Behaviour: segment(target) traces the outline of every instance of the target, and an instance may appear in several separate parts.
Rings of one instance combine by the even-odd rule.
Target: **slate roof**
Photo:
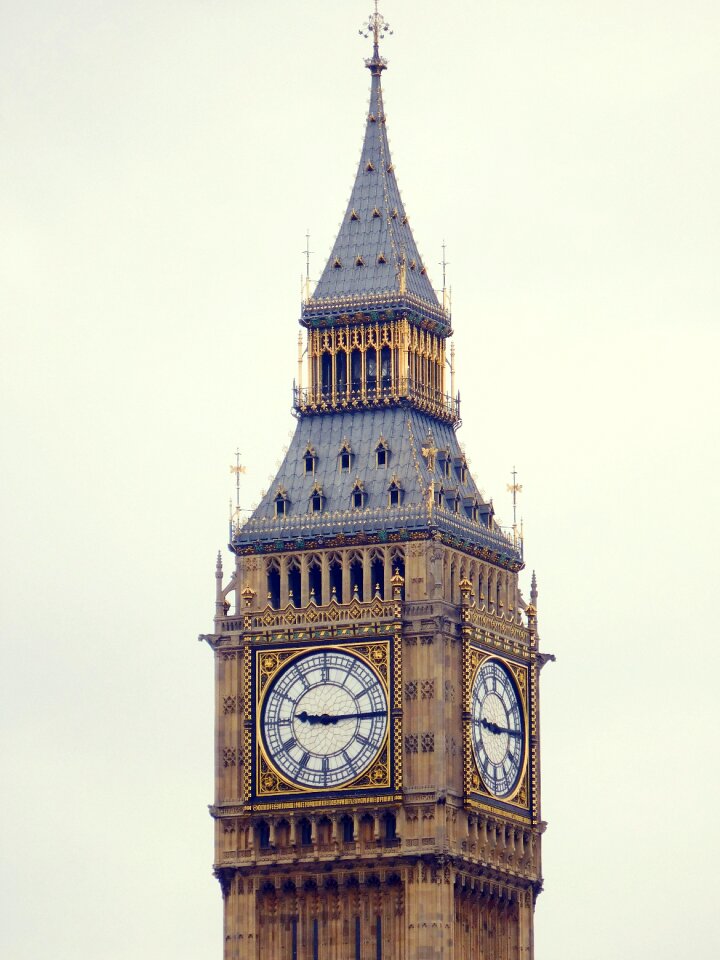
[[[438,300],[426,273],[412,233],[398,187],[389,149],[381,85],[381,74],[385,64],[376,57],[366,63],[372,74],[370,98],[364,141],[351,197],[330,256],[310,301],[311,306],[326,299],[401,292],[412,294],[437,308]],[[405,263],[405,291],[401,290],[401,262]]]
[[[270,544],[275,541],[359,533],[437,528],[470,543],[489,548],[510,560],[519,561],[519,553],[489,518],[492,509],[485,503],[468,469],[462,483],[458,466],[464,458],[453,427],[411,407],[329,413],[300,419],[289,448],[273,482],[248,522],[234,535],[233,546]],[[455,490],[461,499],[458,515],[450,509],[433,508],[431,520],[428,511],[428,489],[432,480],[437,491],[442,483],[446,491]],[[448,451],[452,462],[450,478],[445,476],[442,458],[437,456],[432,471],[422,453],[431,433],[435,448]],[[367,498],[363,509],[352,509],[352,495],[356,480],[360,480]],[[402,493],[399,506],[389,506],[388,488],[394,476],[399,480]],[[280,488],[288,498],[287,516],[275,517],[275,499]],[[390,450],[386,467],[377,467],[376,448],[382,437]],[[351,449],[350,471],[340,470],[339,455],[346,439]],[[479,523],[465,516],[464,505],[476,499],[481,505]],[[316,489],[321,488],[324,508],[318,513],[312,512],[310,498]],[[317,455],[314,473],[306,473],[305,456],[309,448]]]

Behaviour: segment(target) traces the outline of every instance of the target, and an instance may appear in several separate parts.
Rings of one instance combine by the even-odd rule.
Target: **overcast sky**
[[[195,638],[212,627],[215,551],[225,549],[233,451],[242,450],[244,504],[256,503],[288,441],[305,230],[310,228],[313,277],[329,253],[358,161],[369,87],[368,46],[356,33],[371,2],[248,3],[243,0],[0,0],[0,276],[2,456],[2,880],[0,953],[9,960],[221,957],[221,893],[212,875],[212,656]],[[387,0],[382,9],[396,33],[386,44],[385,102],[395,166],[418,244],[437,287],[443,237],[447,242],[464,441],[476,480],[510,523],[509,472],[518,465],[528,568],[538,571],[541,643],[559,659],[542,672],[544,890],[536,909],[536,960],[715,960],[720,954],[717,897],[719,759],[717,594],[720,181],[720,6],[716,0],[444,0]]]

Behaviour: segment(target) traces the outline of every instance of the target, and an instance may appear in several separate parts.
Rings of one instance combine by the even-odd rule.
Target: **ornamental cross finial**
[[[378,0],[374,0],[374,11],[368,17],[367,23],[359,30],[359,34],[367,39],[371,34],[373,38],[373,57],[365,62],[367,67],[381,70],[385,68],[386,62],[379,54],[379,49],[380,39],[393,34],[389,24],[378,10]]]

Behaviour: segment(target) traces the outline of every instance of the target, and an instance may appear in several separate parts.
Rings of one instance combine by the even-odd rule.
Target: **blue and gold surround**
[[[245,725],[244,749],[246,768],[253,770],[246,787],[246,802],[266,808],[282,809],[286,805],[293,808],[353,803],[363,796],[372,796],[373,802],[397,801],[402,784],[401,646],[399,636],[386,635],[350,640],[335,639],[319,644],[316,639],[278,644],[250,644],[246,649],[246,672],[251,688],[254,719]],[[350,658],[360,663],[382,690],[387,706],[387,723],[381,743],[371,761],[354,778],[332,789],[315,788],[297,783],[284,773],[273,760],[262,727],[265,704],[276,683],[293,664],[306,662],[312,654],[324,652]]]
[[[468,807],[489,810],[500,810],[514,819],[533,819],[533,784],[537,761],[534,732],[536,723],[530,662],[507,655],[507,651],[489,650],[485,644],[466,640],[464,654],[463,729],[465,800]],[[510,789],[504,795],[497,795],[486,780],[473,747],[473,690],[480,671],[490,665],[497,665],[509,679],[518,703],[521,715],[522,749],[519,775]]]

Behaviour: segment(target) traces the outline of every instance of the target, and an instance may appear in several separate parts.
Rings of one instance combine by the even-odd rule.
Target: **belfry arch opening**
[[[384,558],[380,555],[376,554],[372,556],[371,565],[371,587],[373,596],[378,596],[383,599],[385,598],[385,565]]]
[[[363,602],[364,597],[363,582],[364,578],[363,573],[363,564],[361,555],[354,555],[351,560],[349,565],[350,579],[350,585],[351,595],[353,599],[358,599]]]
[[[343,586],[342,563],[338,557],[332,557],[329,563],[329,576],[330,598],[335,600],[339,603],[343,603]]]
[[[322,394],[327,397],[329,397],[331,391],[332,375],[332,357],[330,353],[324,352],[321,357],[321,378]]]
[[[301,573],[299,561],[295,560],[289,565],[287,578],[288,582],[288,602],[296,606],[301,606]]]
[[[309,599],[319,605],[323,604],[324,600],[322,592],[322,571],[320,559],[316,557],[310,563],[308,571],[308,593]]]
[[[279,566],[275,560],[268,564],[267,571],[267,599],[270,606],[276,609],[280,607],[280,573]]]

